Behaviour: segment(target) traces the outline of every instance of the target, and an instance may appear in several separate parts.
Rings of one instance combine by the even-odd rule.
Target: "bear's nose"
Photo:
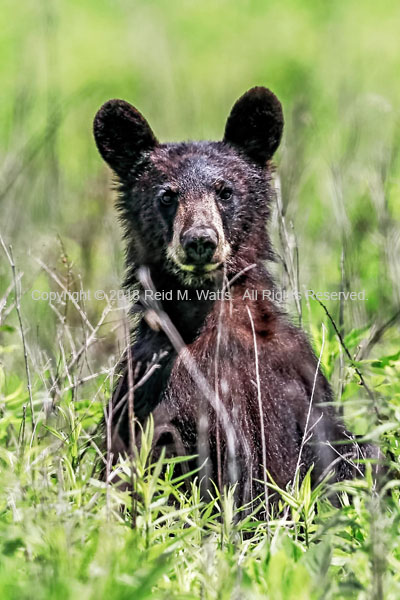
[[[186,254],[188,261],[198,265],[209,263],[217,247],[218,241],[217,233],[213,228],[207,227],[192,227],[183,234],[181,238],[181,244]]]

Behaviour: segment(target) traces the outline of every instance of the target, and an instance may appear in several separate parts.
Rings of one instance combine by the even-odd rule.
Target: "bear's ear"
[[[126,176],[140,157],[142,153],[155,147],[158,142],[144,117],[130,104],[122,100],[110,100],[103,105],[96,114],[94,121],[94,135],[97,147],[102,157],[117,174],[122,177]]]
[[[254,87],[241,96],[234,105],[228,118],[225,129],[224,142],[231,144],[244,153],[252,160],[263,166],[271,158],[278,147],[282,136],[283,126],[283,115],[281,103],[271,91],[263,87]]]

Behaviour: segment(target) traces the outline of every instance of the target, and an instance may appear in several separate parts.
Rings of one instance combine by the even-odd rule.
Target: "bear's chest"
[[[299,399],[304,396],[304,390],[296,372],[291,369],[289,360],[280,360],[274,350],[274,344],[262,336],[254,335],[251,329],[234,329],[213,327],[208,329],[176,357],[161,403],[171,420],[192,426],[203,418],[208,419],[208,430],[212,433],[218,420],[222,423],[227,420],[235,426],[250,431],[259,428],[261,419],[273,430],[277,431],[272,422],[280,423],[284,421],[290,428],[291,414]]]

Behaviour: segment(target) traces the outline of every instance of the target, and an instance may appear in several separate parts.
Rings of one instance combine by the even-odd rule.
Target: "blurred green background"
[[[65,282],[70,264],[76,289],[119,289],[123,274],[121,233],[114,212],[110,173],[96,152],[91,133],[93,117],[100,105],[111,97],[122,97],[137,106],[146,116],[161,141],[210,138],[220,140],[228,113],[235,99],[252,85],[267,85],[283,102],[286,124],[284,140],[276,158],[282,189],[282,200],[293,257],[298,254],[300,289],[366,291],[367,302],[347,302],[344,311],[344,330],[386,320],[398,308],[400,297],[400,189],[399,184],[400,4],[392,1],[356,0],[288,0],[182,1],[140,0],[25,0],[20,3],[3,0],[1,14],[0,71],[2,86],[0,113],[0,231],[7,243],[12,243],[18,268],[24,272],[22,303],[30,340],[52,352],[57,321],[47,303],[31,301],[30,290],[56,288],[35,260],[39,258]],[[10,282],[10,270],[2,252],[0,263],[0,294]],[[289,251],[280,246],[278,216],[275,211],[270,228],[279,253]],[[101,314],[102,303],[94,302],[85,307],[91,319]],[[322,309],[314,302],[307,308],[322,320]],[[336,319],[340,309],[337,302],[327,303]],[[279,280],[285,284],[282,268],[274,266]]]

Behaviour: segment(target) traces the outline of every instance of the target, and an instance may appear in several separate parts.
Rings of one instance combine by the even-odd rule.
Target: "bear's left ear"
[[[235,102],[227,121],[224,136],[224,142],[234,145],[239,150],[245,154],[252,160],[263,166],[272,157],[279,145],[282,136],[284,120],[281,103],[271,91],[263,87],[253,87]]]
[[[102,157],[117,174],[122,177],[126,176],[144,152],[155,147],[158,143],[148,123],[138,110],[128,103],[122,100],[110,100],[103,105],[96,114],[93,127],[96,144]]]

